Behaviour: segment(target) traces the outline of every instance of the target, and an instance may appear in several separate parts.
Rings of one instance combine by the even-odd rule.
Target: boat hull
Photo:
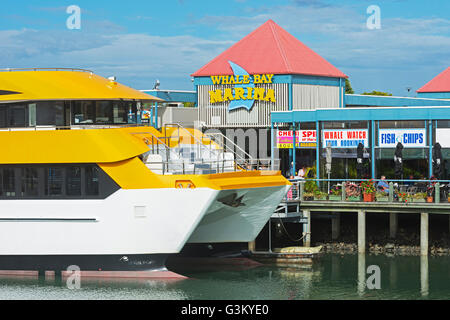
[[[45,256],[41,255],[17,256],[0,256],[0,270],[10,270],[8,271],[18,270],[64,271],[69,269],[71,271],[77,270],[82,271],[166,271],[165,265],[168,255],[164,254],[140,255],[125,255],[54,255]]]
[[[189,239],[187,243],[213,243],[236,242],[247,242],[254,241],[274,212],[276,208],[286,194],[290,186],[282,185],[280,186],[252,188],[247,188],[231,190],[223,190],[219,192],[214,200],[211,204],[202,220]]]
[[[106,199],[100,200],[1,200],[0,205],[0,262],[3,257],[43,256],[47,259],[58,261],[63,256],[103,257],[108,256],[171,254],[179,252],[201,220],[210,204],[216,197],[217,191],[208,188],[196,189],[157,189],[119,190]],[[180,215],[180,208],[184,209]],[[26,257],[21,261],[28,261]],[[87,257],[84,261],[90,261]]]

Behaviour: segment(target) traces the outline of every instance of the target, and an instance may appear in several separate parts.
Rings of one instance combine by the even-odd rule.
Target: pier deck
[[[340,218],[341,214],[353,212],[357,213],[358,217],[358,253],[365,253],[366,249],[366,212],[389,214],[389,218],[390,238],[395,239],[398,227],[398,214],[412,213],[420,214],[420,237],[421,255],[428,255],[429,247],[429,214],[449,215],[449,231],[450,229],[450,203],[436,202],[432,203],[422,202],[380,201],[372,202],[336,200],[331,201],[327,200],[317,200],[301,201],[301,196],[296,199],[283,201],[272,218],[278,218],[292,221],[295,216],[295,222],[303,223],[303,244],[306,248],[311,246],[311,216],[315,213],[329,213],[332,223],[332,239],[338,239],[340,231]]]

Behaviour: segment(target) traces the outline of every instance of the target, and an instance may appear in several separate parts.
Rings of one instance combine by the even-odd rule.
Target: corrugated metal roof
[[[239,65],[251,74],[298,74],[331,77],[336,77],[347,78],[346,75],[274,22],[275,21],[269,20],[268,21],[207,64],[191,76],[232,75],[234,74],[228,62],[231,61]]]
[[[417,91],[418,93],[433,92],[450,92],[450,67],[449,67]]]

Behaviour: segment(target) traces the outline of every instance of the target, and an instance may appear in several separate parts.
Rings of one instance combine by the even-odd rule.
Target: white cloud
[[[115,34],[111,35],[83,33],[26,30],[16,31],[0,31],[0,51],[4,54],[0,55],[0,64],[1,68],[14,67],[75,67],[91,69],[95,72],[104,76],[115,75],[120,81],[140,89],[149,87],[154,79],[160,79],[163,87],[170,89],[192,89],[190,74],[231,45],[232,41],[214,41],[191,36],[183,36],[165,37],[142,34]]]
[[[214,36],[203,37],[190,35],[160,36],[141,33],[126,33],[122,27],[108,21],[86,20],[80,32],[66,31],[38,31],[29,29],[0,31],[0,67],[84,67],[106,76],[113,74],[121,81],[138,88],[148,88],[156,78],[161,79],[162,87],[173,89],[192,89],[190,75],[217,55],[269,19],[273,20],[351,77],[353,87],[358,91],[387,90],[397,94],[404,94],[404,87],[412,86],[415,90],[450,65],[450,19],[431,17],[426,19],[382,18],[382,30],[367,30],[366,25],[367,13],[357,11],[352,7],[339,7],[327,5],[320,1],[303,0],[294,5],[250,8],[247,1],[244,16],[205,16],[195,21],[190,21],[195,28],[209,28]]]

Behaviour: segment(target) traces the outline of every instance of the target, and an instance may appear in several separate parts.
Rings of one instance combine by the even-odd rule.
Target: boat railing
[[[226,152],[227,151],[229,151],[233,153],[237,159],[246,160],[253,160],[253,157],[230,139],[221,133],[217,132],[213,132],[215,133],[205,133],[204,136],[205,137],[211,140],[210,141],[215,143]],[[212,145],[212,143],[209,144]]]
[[[203,139],[204,135],[203,134],[197,137],[179,123],[168,123],[164,125],[164,138],[168,140],[175,140],[179,146],[183,140],[180,140],[186,136],[190,139],[193,139],[195,145],[197,150],[197,157],[201,157],[202,151],[206,151],[210,157],[215,157],[219,155],[211,149],[207,147],[204,143]],[[175,136],[173,131],[169,137],[167,134],[167,129],[170,127],[175,127],[177,133]]]
[[[210,156],[219,158],[224,157],[223,154],[227,153],[232,154],[236,162],[244,169],[255,160],[252,156],[224,135],[220,133],[203,133],[197,136],[178,123],[169,123],[165,125],[164,133],[167,140],[176,140],[179,145],[180,142],[185,133],[188,138],[193,139],[194,143],[197,147],[197,153],[200,154],[202,150],[207,150]],[[175,127],[177,134],[172,133],[169,137],[167,134],[167,127]],[[215,144],[218,147],[214,147]]]
[[[254,159],[253,164],[244,169],[238,163],[233,160],[228,160],[226,159],[214,161],[199,161],[191,162],[183,161],[183,159],[173,159],[168,161],[150,161],[145,162],[148,168],[157,174],[164,175],[180,175],[191,174],[195,175],[210,174],[214,174],[232,172],[257,171],[274,173],[271,167],[271,159]],[[280,165],[279,164],[274,166],[276,167]]]
[[[69,130],[83,130],[106,129],[130,128],[137,127],[142,127],[142,124],[134,124],[102,125],[90,125],[82,125],[60,126],[47,126],[43,125],[41,126],[19,127],[14,127],[0,128],[0,132],[3,131],[38,131]]]
[[[85,69],[75,68],[2,68],[1,67],[0,72],[6,72],[25,71],[73,71],[82,72],[93,73],[93,71]]]

